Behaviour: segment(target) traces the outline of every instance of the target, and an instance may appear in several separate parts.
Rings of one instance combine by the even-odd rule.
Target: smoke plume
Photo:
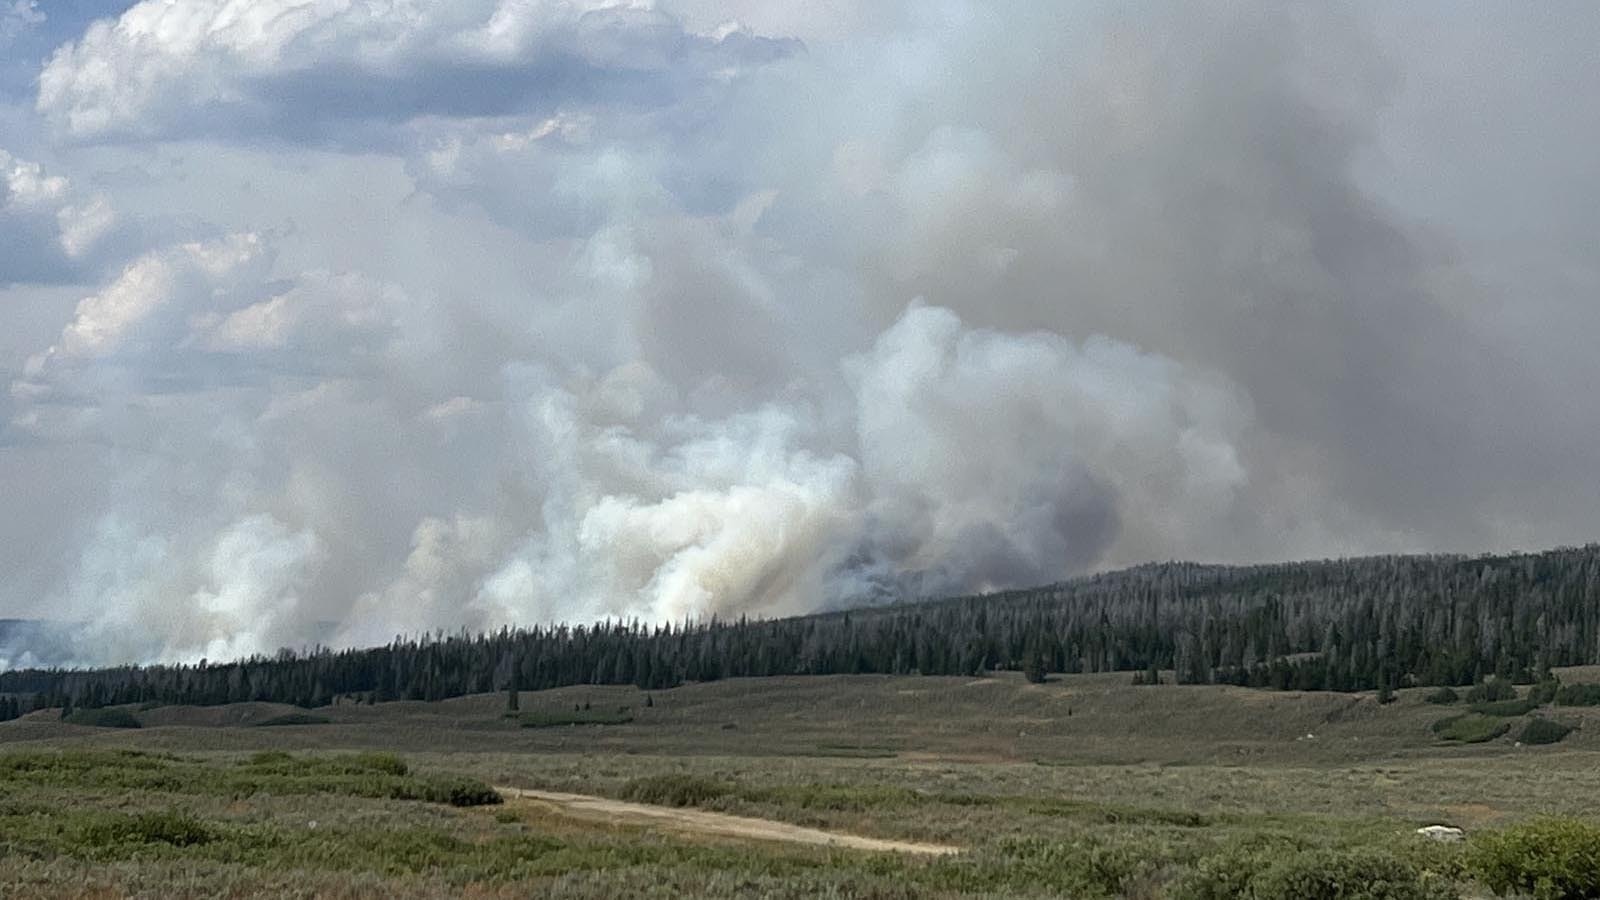
[[[1589,345],[1600,278],[1590,245],[1600,184],[1592,147],[1600,114],[1560,103],[1550,84],[1600,87],[1592,52],[1600,15],[1481,12],[1439,19],[1373,6],[1288,10],[1250,4],[854,3],[779,5],[729,0],[467,0],[386,4],[138,0],[91,22],[0,2],[0,37],[40,62],[0,84],[0,481],[11,512],[0,525],[0,615],[66,623],[51,642],[32,632],[0,649],[0,665],[234,657],[312,643],[367,644],[407,634],[614,617],[652,621],[767,615],[1035,584],[1150,558],[1236,561],[1388,551],[1505,549],[1594,538],[1600,415],[1580,399],[1599,372]]]

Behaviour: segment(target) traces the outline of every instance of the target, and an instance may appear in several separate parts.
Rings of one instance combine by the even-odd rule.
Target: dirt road
[[[495,787],[508,801],[534,803],[574,818],[615,824],[657,827],[681,833],[829,846],[869,851],[938,855],[957,853],[960,848],[943,845],[872,838],[832,832],[770,820],[738,816],[693,809],[647,805],[593,796],[505,787]]]

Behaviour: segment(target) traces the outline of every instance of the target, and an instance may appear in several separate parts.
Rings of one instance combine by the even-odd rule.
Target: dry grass
[[[1310,835],[1315,847],[1409,848],[1416,825],[1446,821],[1476,830],[1544,814],[1592,815],[1589,799],[1600,792],[1600,709],[1562,710],[1580,728],[1558,746],[1516,747],[1511,737],[1469,746],[1443,743],[1428,727],[1444,713],[1416,689],[1383,707],[1370,695],[1271,693],[1224,687],[1131,687],[1127,675],[1058,677],[1040,686],[1005,674],[981,679],[861,677],[788,678],[695,685],[644,695],[628,687],[572,688],[521,695],[524,714],[557,716],[587,702],[594,709],[627,709],[634,719],[620,724],[524,728],[504,715],[503,696],[318,709],[330,724],[257,728],[250,724],[293,711],[270,705],[142,711],[140,730],[70,726],[43,714],[0,725],[0,755],[17,750],[123,748],[178,753],[202,766],[227,768],[264,749],[313,754],[366,749],[397,751],[420,773],[460,772],[491,783],[623,798],[648,776],[676,776],[714,787],[694,799],[702,808],[878,837],[960,845],[969,852],[938,864],[672,834],[523,810],[510,816],[377,797],[225,792],[200,794],[113,786],[0,782],[0,799],[61,817],[180,808],[219,829],[263,829],[282,838],[275,856],[184,851],[84,863],[84,850],[46,843],[0,858],[0,892],[7,896],[527,896],[823,896],[856,897],[1084,895],[1125,892],[1161,897],[1196,861],[1236,843]],[[386,866],[384,853],[414,853],[420,862]],[[1158,862],[1121,870],[1126,855]],[[342,852],[347,864],[329,867],[317,861]],[[305,850],[312,830],[328,847]],[[1072,860],[1102,860],[1081,871]]]

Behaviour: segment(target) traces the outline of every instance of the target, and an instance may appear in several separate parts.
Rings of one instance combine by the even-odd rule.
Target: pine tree
[[[1023,655],[1022,669],[1026,680],[1030,683],[1041,684],[1046,681],[1046,671],[1042,655],[1035,647],[1031,647]]]
[[[633,684],[645,691],[732,677],[866,673],[935,675],[978,674],[998,665],[1037,672],[1143,671],[1145,683],[1160,683],[1160,668],[1174,669],[1179,682],[1215,682],[1276,689],[1389,692],[1403,686],[1467,685],[1490,675],[1493,685],[1540,679],[1550,668],[1600,663],[1600,545],[1530,555],[1472,558],[1444,556],[1391,557],[1244,567],[1176,563],[1141,567],[1040,588],[769,621],[749,619],[655,626],[624,622],[406,638],[372,649],[289,651],[232,662],[84,670],[12,670],[0,673],[0,692],[22,708],[75,710],[130,703],[213,704],[250,700],[307,704],[342,698],[435,700],[514,687],[531,691],[584,684]]]

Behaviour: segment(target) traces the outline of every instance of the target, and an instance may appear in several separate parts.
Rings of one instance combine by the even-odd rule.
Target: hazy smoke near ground
[[[1570,99],[1600,85],[1592,48],[1600,20],[1589,5],[1463,14],[1449,6],[1288,11],[1246,4],[848,3],[781,5],[725,0],[483,0],[381,4],[287,0],[142,0],[97,20],[28,4],[0,5],[0,44],[38,65],[0,85],[0,490],[0,615],[74,622],[60,643],[30,638],[0,649],[0,664],[228,657],[318,641],[358,645],[421,632],[619,616],[651,620],[762,615],[1031,584],[1149,558],[1242,561],[1366,552],[1497,549],[1585,541],[1600,535],[1600,413],[1581,401],[1600,369],[1585,339],[1600,323],[1592,242],[1600,206],[1600,113]]]

